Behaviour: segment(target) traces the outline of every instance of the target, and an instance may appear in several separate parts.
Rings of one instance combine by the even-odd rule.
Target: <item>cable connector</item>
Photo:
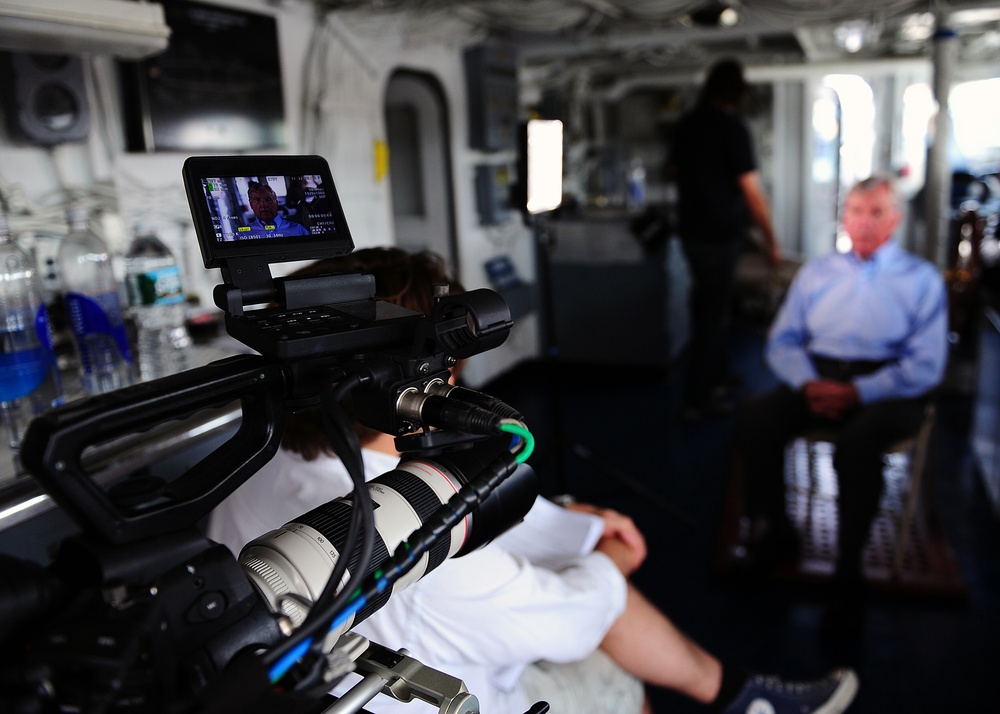
[[[398,415],[403,419],[419,424],[473,434],[491,435],[498,434],[503,417],[481,408],[464,402],[449,399],[438,395],[422,393],[415,388],[406,389],[398,398],[396,406]]]
[[[467,388],[449,384],[441,380],[436,380],[427,385],[426,392],[432,394],[467,403],[476,406],[505,418],[513,419],[519,421],[524,421],[523,416],[515,409],[496,397]]]

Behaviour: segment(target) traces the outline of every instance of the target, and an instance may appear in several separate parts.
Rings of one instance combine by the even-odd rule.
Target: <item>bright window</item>
[[[841,137],[840,180],[842,186],[850,186],[858,181],[871,175],[875,142],[875,103],[872,89],[864,79],[856,75],[826,75],[822,83],[837,92],[841,108]]]
[[[926,166],[929,135],[932,120],[937,111],[937,104],[930,86],[927,82],[908,85],[903,94],[903,104],[900,131],[903,175],[900,177],[899,188],[901,195],[910,196],[924,186],[926,178]]]
[[[1000,168],[1000,100],[1000,78],[966,82],[953,86],[949,99],[950,112],[952,119],[952,167],[976,174],[995,172]]]

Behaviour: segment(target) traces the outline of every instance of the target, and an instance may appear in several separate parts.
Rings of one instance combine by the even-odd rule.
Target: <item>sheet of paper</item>
[[[494,540],[508,550],[522,555],[534,564],[558,570],[569,561],[591,552],[604,532],[604,521],[599,516],[568,510],[540,496],[526,515],[524,521]]]

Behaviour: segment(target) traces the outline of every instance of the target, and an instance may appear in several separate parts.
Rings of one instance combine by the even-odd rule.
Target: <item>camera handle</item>
[[[288,381],[280,364],[257,355],[241,355],[220,360],[195,369],[57,407],[35,418],[25,435],[21,455],[24,466],[84,531],[97,534],[108,543],[122,544],[192,526],[272,457],[280,440],[284,422],[282,398]],[[144,431],[171,420],[187,418],[204,409],[219,407],[239,400],[242,413],[239,429],[227,442],[161,491],[131,494],[127,500],[119,500],[103,489],[83,462],[86,450],[124,434]]]
[[[478,698],[469,692],[461,680],[429,667],[412,658],[405,649],[393,650],[349,631],[341,637],[335,650],[356,658],[356,671],[363,675],[363,679],[323,712],[323,714],[354,714],[381,692],[403,702],[410,702],[415,698],[439,706],[439,714],[480,714]],[[532,706],[527,714],[543,714],[549,710],[548,703],[540,702]],[[361,650],[360,655],[349,654]]]
[[[335,651],[362,649],[355,662],[357,672],[363,675],[363,679],[323,712],[323,714],[354,714],[381,692],[403,702],[410,702],[415,698],[439,706],[439,714],[480,714],[478,699],[469,692],[461,680],[426,666],[408,655],[407,650],[403,649],[396,651],[349,632],[342,636]]]

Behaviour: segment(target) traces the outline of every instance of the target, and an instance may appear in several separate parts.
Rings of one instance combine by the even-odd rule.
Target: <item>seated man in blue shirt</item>
[[[268,184],[251,181],[247,191],[247,195],[250,207],[254,214],[256,219],[249,224],[250,232],[241,231],[238,235],[239,239],[252,238],[307,236],[311,234],[306,227],[299,223],[288,220],[279,215],[279,205],[274,191]]]
[[[832,423],[840,426],[833,456],[839,490],[838,556],[834,584],[836,608],[827,611],[826,626],[839,609],[859,626],[861,617],[862,553],[883,490],[883,452],[891,444],[916,432],[922,422],[927,393],[942,380],[947,354],[947,316],[945,287],[937,267],[903,250],[891,238],[902,217],[891,180],[874,176],[855,185],[846,198],[841,222],[852,241],[851,253],[829,255],[806,263],[798,273],[769,332],[765,353],[766,361],[782,383],[777,389],[746,402],[737,418],[735,436],[743,473],[746,511],[752,522],[747,565],[767,567],[798,555],[798,537],[785,512],[784,447],[789,440],[809,426]]]

